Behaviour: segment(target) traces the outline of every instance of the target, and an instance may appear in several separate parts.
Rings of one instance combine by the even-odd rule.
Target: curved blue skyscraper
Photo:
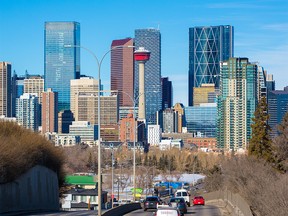
[[[70,110],[70,80],[74,79],[78,79],[80,76],[80,24],[77,22],[45,22],[45,31],[44,38],[45,36],[44,49],[44,66],[45,86],[45,90],[51,87],[54,92],[58,92],[58,111],[66,110]],[[71,48],[64,47],[64,45],[71,45]]]
[[[189,106],[193,106],[194,102],[193,93],[194,87],[201,87],[202,84],[215,84],[215,89],[219,89],[220,74],[220,70],[219,63],[223,61],[227,60],[234,55],[234,33],[233,26],[227,25],[221,25],[219,26],[213,26],[199,27],[189,28],[189,74],[188,97]]]
[[[146,114],[146,120],[148,124],[156,124],[156,112],[162,109],[162,97],[161,74],[161,37],[160,30],[151,28],[149,29],[135,29],[135,38],[134,40],[136,49],[143,46],[147,50],[151,52],[149,61],[145,62],[145,80]],[[135,72],[134,81],[135,85],[134,87],[135,91],[134,92],[136,101],[138,101],[139,93],[139,70],[138,63],[135,63]]]

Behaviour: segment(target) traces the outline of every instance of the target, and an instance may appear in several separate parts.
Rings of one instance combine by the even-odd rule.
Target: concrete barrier
[[[107,211],[103,214],[101,215],[106,216],[121,216],[135,210],[140,209],[142,208],[140,204],[141,203],[129,203],[131,204],[127,204],[116,207]]]
[[[27,172],[14,181],[9,183],[3,184],[0,185],[0,215],[5,214],[10,215],[17,214],[17,212],[24,212],[55,211],[59,210],[59,195],[58,178],[56,173],[49,169],[45,167],[41,166],[35,166]]]
[[[235,194],[230,191],[226,190],[222,191],[221,190],[219,191],[212,192],[204,194],[203,193],[203,197],[208,201],[215,200],[223,200],[226,204],[227,207],[226,208],[230,211],[232,216],[236,215],[239,216],[243,215],[244,216],[253,216],[250,207],[246,201],[238,194]]]

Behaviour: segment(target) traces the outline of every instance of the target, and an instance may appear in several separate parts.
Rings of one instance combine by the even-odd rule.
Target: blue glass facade
[[[216,137],[216,132],[217,108],[216,103],[212,104],[209,104],[209,106],[195,106],[185,107],[185,118],[187,130],[190,133],[197,135],[201,134],[201,137]]]
[[[189,106],[193,106],[193,87],[201,87],[202,84],[215,84],[215,88],[218,89],[220,77],[219,78],[220,71],[219,62],[227,60],[234,55],[234,31],[232,26],[228,25],[222,26],[195,27],[189,29],[189,78],[188,93],[189,97],[188,100]]]
[[[156,124],[156,112],[162,109],[162,97],[161,74],[161,35],[159,29],[136,29],[135,32],[135,43],[136,49],[143,47],[151,52],[150,56],[150,60],[145,63],[145,85],[146,107],[146,120],[148,124]],[[138,64],[139,63],[135,62],[135,82],[134,90],[136,99],[138,98],[139,90],[139,69]]]
[[[45,36],[44,53],[44,66],[45,86],[45,90],[51,87],[54,92],[58,92],[58,111],[66,110],[70,110],[70,79],[78,79],[80,75],[80,24],[76,22],[45,22],[45,31],[44,38]],[[71,48],[65,48],[64,45],[72,45]],[[77,45],[78,47],[72,47]]]
[[[288,110],[288,87],[285,87],[284,90],[280,90],[270,91],[268,101],[268,113],[270,117],[270,118],[268,121],[268,123],[272,130],[271,132],[271,136],[273,137],[277,136],[277,125],[279,125],[282,121],[284,116]]]

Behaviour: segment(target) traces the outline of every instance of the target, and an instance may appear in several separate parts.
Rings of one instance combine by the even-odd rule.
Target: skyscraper
[[[228,61],[222,62],[220,66],[221,70],[221,76],[220,95],[218,96],[217,107],[217,111],[218,115],[217,120],[218,127],[217,128],[217,141],[218,147],[227,151],[240,149],[247,150],[248,144],[251,137],[252,130],[251,125],[253,122],[252,120],[258,101],[257,95],[258,91],[258,64],[249,63],[248,58],[230,58]]]
[[[125,38],[127,39],[113,40],[111,46],[112,51],[111,52],[111,90],[117,90],[121,92],[126,92],[124,93],[119,93],[119,106],[123,107],[124,106],[132,107],[134,105],[132,100],[134,93],[134,59],[133,54],[134,48],[129,46],[133,46],[133,39],[129,38]],[[112,49],[118,46],[127,46],[125,47],[120,47],[116,49]]]
[[[45,91],[49,88],[53,88],[53,91],[58,92],[58,111],[66,110],[70,110],[70,80],[74,79],[78,79],[80,75],[80,24],[76,22],[45,22],[45,31],[44,38],[45,36],[44,49],[44,65],[45,87]],[[65,45],[71,45],[71,47],[65,47]]]
[[[161,78],[162,94],[162,110],[165,110],[166,108],[170,108],[172,107],[173,99],[173,95],[172,82],[168,80],[170,79],[167,77],[163,77]]]
[[[136,49],[143,46],[147,50],[151,52],[149,61],[146,62],[145,67],[145,79],[146,115],[146,122],[149,124],[156,124],[156,112],[162,108],[162,98],[161,75],[161,37],[160,30],[156,29],[135,29],[135,37],[134,42]],[[134,68],[135,68],[134,85],[134,97],[137,98],[139,97],[139,68],[138,63],[135,63]]]
[[[188,97],[189,106],[193,106],[194,102],[194,87],[200,87],[204,84],[214,84],[216,89],[219,89],[220,69],[219,65],[221,61],[227,60],[234,55],[234,31],[232,26],[228,25],[222,25],[218,26],[195,27],[189,29],[189,74]]]
[[[0,96],[0,116],[3,115],[6,117],[11,117],[12,115],[12,108],[11,97],[12,93],[11,88],[11,64],[7,62],[0,62],[0,87],[1,91]]]

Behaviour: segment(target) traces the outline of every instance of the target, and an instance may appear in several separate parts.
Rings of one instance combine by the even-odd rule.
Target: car
[[[144,202],[144,211],[146,211],[148,209],[157,209],[157,206],[162,204],[162,200],[157,196],[147,196]]]
[[[170,207],[162,207],[158,208],[156,212],[155,211],[153,215],[156,216],[181,216],[181,215],[180,211],[176,208]]]
[[[168,204],[169,206],[174,207],[178,209],[180,211],[181,215],[184,215],[184,213],[187,213],[187,205],[184,198],[182,197],[175,197],[171,198]]]
[[[186,189],[180,189],[175,192],[175,197],[183,197],[187,205],[190,207],[190,195]]]
[[[205,205],[205,199],[201,196],[195,196],[193,200],[193,205]]]

